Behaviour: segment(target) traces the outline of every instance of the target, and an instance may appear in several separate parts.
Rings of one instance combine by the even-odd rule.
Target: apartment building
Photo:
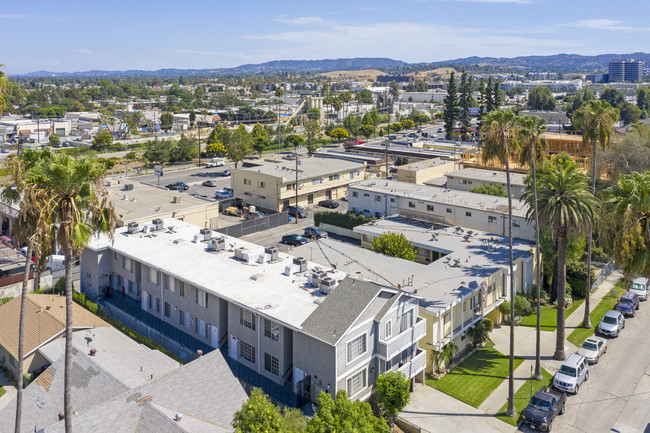
[[[452,160],[440,158],[434,158],[436,159],[425,160],[403,165],[396,168],[396,173],[393,177],[396,181],[418,184],[423,184],[429,179],[444,177],[446,173],[454,170],[457,163]]]
[[[296,162],[295,158],[274,158],[244,163],[241,168],[232,170],[231,181],[235,197],[240,198],[252,204],[280,211],[286,206],[295,205],[297,194],[298,205],[305,206],[313,204],[325,199],[337,199],[347,195],[349,183],[365,179],[365,163],[352,159],[333,157],[319,154],[311,157],[301,158]]]
[[[104,295],[109,288],[108,302],[115,302],[116,308],[126,301],[139,316],[146,315],[147,322],[157,329],[173,328],[173,335],[189,336],[188,341],[200,342],[201,346],[221,350],[241,380],[252,386],[261,387],[286,404],[299,405],[309,400],[316,401],[319,391],[329,391],[333,395],[340,389],[352,390],[357,399],[367,397],[375,382],[382,361],[390,354],[373,343],[376,329],[392,315],[400,316],[407,305],[417,305],[417,299],[396,289],[371,284],[357,301],[354,315],[348,307],[358,288],[370,283],[352,280],[343,272],[309,262],[303,258],[280,253],[273,247],[262,247],[228,236],[214,237],[212,231],[175,220],[165,220],[160,225],[141,227],[134,225],[118,229],[112,242],[107,238],[95,239],[84,251],[81,262],[81,289],[92,297]],[[414,378],[420,371],[411,364],[419,354],[411,349],[424,334],[400,328],[400,351],[407,351],[392,368],[408,368]],[[340,364],[338,359],[345,356],[348,341],[356,337],[357,329],[366,329],[373,322],[365,347],[356,347],[354,362]],[[323,311],[340,311],[341,315],[327,314],[329,326],[336,331],[336,340],[322,338],[319,328]],[[363,379],[358,375],[361,362],[368,362]],[[414,316],[407,323],[417,328],[418,314],[406,312]],[[386,307],[381,311],[372,308],[380,304]],[[404,335],[410,332],[411,339],[406,343]],[[391,337],[385,337],[385,343],[392,342]]]
[[[508,235],[508,198],[486,195],[431,186],[413,184],[383,179],[381,180],[367,180],[350,185],[349,204],[350,210],[379,218],[397,214],[408,218],[447,225],[454,225],[466,228],[504,236]],[[526,220],[528,206],[520,200],[513,200],[512,219],[512,237],[534,241],[535,233],[533,225]]]
[[[502,171],[478,169],[479,168],[465,168],[447,173],[445,175],[447,180],[446,185],[448,189],[462,191],[468,191],[474,187],[485,186],[492,186],[501,185],[507,192],[506,176],[506,172]],[[510,189],[512,197],[519,200],[524,192],[526,191],[525,174],[510,172]]]

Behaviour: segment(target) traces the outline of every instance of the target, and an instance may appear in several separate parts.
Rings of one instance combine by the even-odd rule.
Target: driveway
[[[514,432],[515,428],[497,419],[492,414],[487,414],[426,385],[422,385],[411,394],[410,404],[400,413],[400,418],[423,429],[421,433],[479,433]]]

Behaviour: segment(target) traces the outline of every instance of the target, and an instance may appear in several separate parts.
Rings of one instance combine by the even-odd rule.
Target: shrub
[[[375,219],[371,217],[367,217],[360,213],[348,212],[344,214],[343,213],[328,211],[318,211],[314,213],[314,223],[317,227],[322,223],[324,223],[343,228],[352,229],[357,226],[364,224]]]
[[[510,304],[508,301],[504,301],[498,308],[500,313],[505,316],[509,315],[510,311]]]
[[[0,306],[5,304],[13,299],[13,297],[7,297],[3,298],[0,298]]]
[[[532,313],[533,309],[528,299],[524,296],[520,295],[516,295],[514,304],[515,306],[515,313],[519,316],[526,316]]]
[[[33,379],[33,374],[28,372],[23,374],[23,388],[27,387],[31,382]]]
[[[571,292],[567,287],[567,293],[571,293],[575,297],[585,298],[585,293],[587,274],[587,266],[585,262],[574,260],[576,261],[568,261],[567,264],[566,273],[567,285],[571,287]],[[591,281],[593,282],[594,278],[594,274],[592,270]]]

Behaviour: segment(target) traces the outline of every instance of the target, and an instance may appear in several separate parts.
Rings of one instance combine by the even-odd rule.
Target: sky
[[[649,50],[650,30],[650,2],[643,0],[628,1],[574,0],[401,0],[257,1],[189,0],[183,1],[117,0],[105,2],[66,0],[59,1],[5,1],[0,8],[0,27],[4,36],[0,46],[0,61],[9,75],[36,71],[71,72],[98,70],[221,68],[268,61],[363,57],[386,57],[407,62],[430,62],[473,56],[513,57],[523,55],[630,53]]]

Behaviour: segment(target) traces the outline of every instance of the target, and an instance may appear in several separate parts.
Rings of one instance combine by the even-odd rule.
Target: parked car
[[[388,138],[389,140],[393,140],[397,139],[397,136],[395,135],[389,135]]]
[[[10,152],[8,148],[6,147],[2,147],[1,149],[1,153],[8,153]]]
[[[342,197],[339,199],[342,201],[348,202],[348,197],[347,195]]]
[[[445,130],[441,127],[439,127],[437,131],[437,133],[443,133],[444,131]]]
[[[169,184],[165,187],[170,190],[184,191],[189,189],[189,187],[186,183],[182,182],[174,182],[176,183]]]
[[[217,186],[217,182],[213,180],[207,180],[203,182],[202,185],[208,187],[215,187]]]
[[[232,198],[233,196],[233,189],[227,187],[217,191],[215,193],[215,197],[219,199],[223,199]]]
[[[629,291],[638,294],[639,300],[643,301],[647,300],[649,287],[649,283],[647,278],[643,277],[638,277],[633,279],[630,287]]]
[[[418,138],[418,135],[415,133],[410,133],[409,132],[408,137],[413,138]]]
[[[217,176],[226,177],[231,175],[231,174],[230,170],[227,169],[222,172],[216,173],[214,174]]]
[[[521,413],[522,420],[533,429],[547,432],[551,431],[552,422],[557,415],[561,415],[565,413],[566,394],[563,392],[551,389],[551,388],[544,387],[533,395],[527,407]]]
[[[562,364],[553,379],[553,386],[557,389],[563,391],[577,394],[580,386],[583,382],[587,381],[589,376],[588,363],[585,357],[573,352]]]
[[[620,312],[612,310],[608,310],[603,316],[600,321],[596,330],[598,334],[612,336],[617,338],[621,330],[625,328],[625,318]]]
[[[335,200],[329,199],[325,199],[327,200],[323,200],[319,201],[318,205],[324,207],[329,208],[335,208],[339,207],[339,203]]]
[[[590,364],[594,364],[599,362],[599,358],[605,353],[607,352],[607,340],[597,336],[593,336],[586,339],[578,350],[578,354],[585,357]]]
[[[422,129],[418,129],[417,132],[417,133],[421,133],[419,134],[423,133],[423,130]]]
[[[307,218],[308,216],[308,211],[304,209],[305,208],[298,206],[298,210],[296,214],[296,208],[295,206],[285,206],[282,211],[288,211],[289,215],[295,217],[297,213],[297,218]]]
[[[357,141],[353,141],[352,144],[355,145],[360,145],[365,143],[366,142],[359,140],[355,140]]]
[[[304,236],[307,238],[326,238],[328,237],[328,233],[320,228],[315,226],[310,226],[306,228],[305,227]]]
[[[206,163],[205,166],[208,168],[215,167],[219,167],[224,165],[224,161],[221,159],[212,159],[212,160]]]
[[[636,312],[639,308],[639,298],[637,294],[633,292],[628,291],[628,292],[623,293],[614,309],[620,312],[625,316],[634,317]]]
[[[308,240],[301,236],[297,234],[291,234],[289,235],[284,235],[282,238],[281,242],[287,244],[287,245],[298,246],[308,243]]]

